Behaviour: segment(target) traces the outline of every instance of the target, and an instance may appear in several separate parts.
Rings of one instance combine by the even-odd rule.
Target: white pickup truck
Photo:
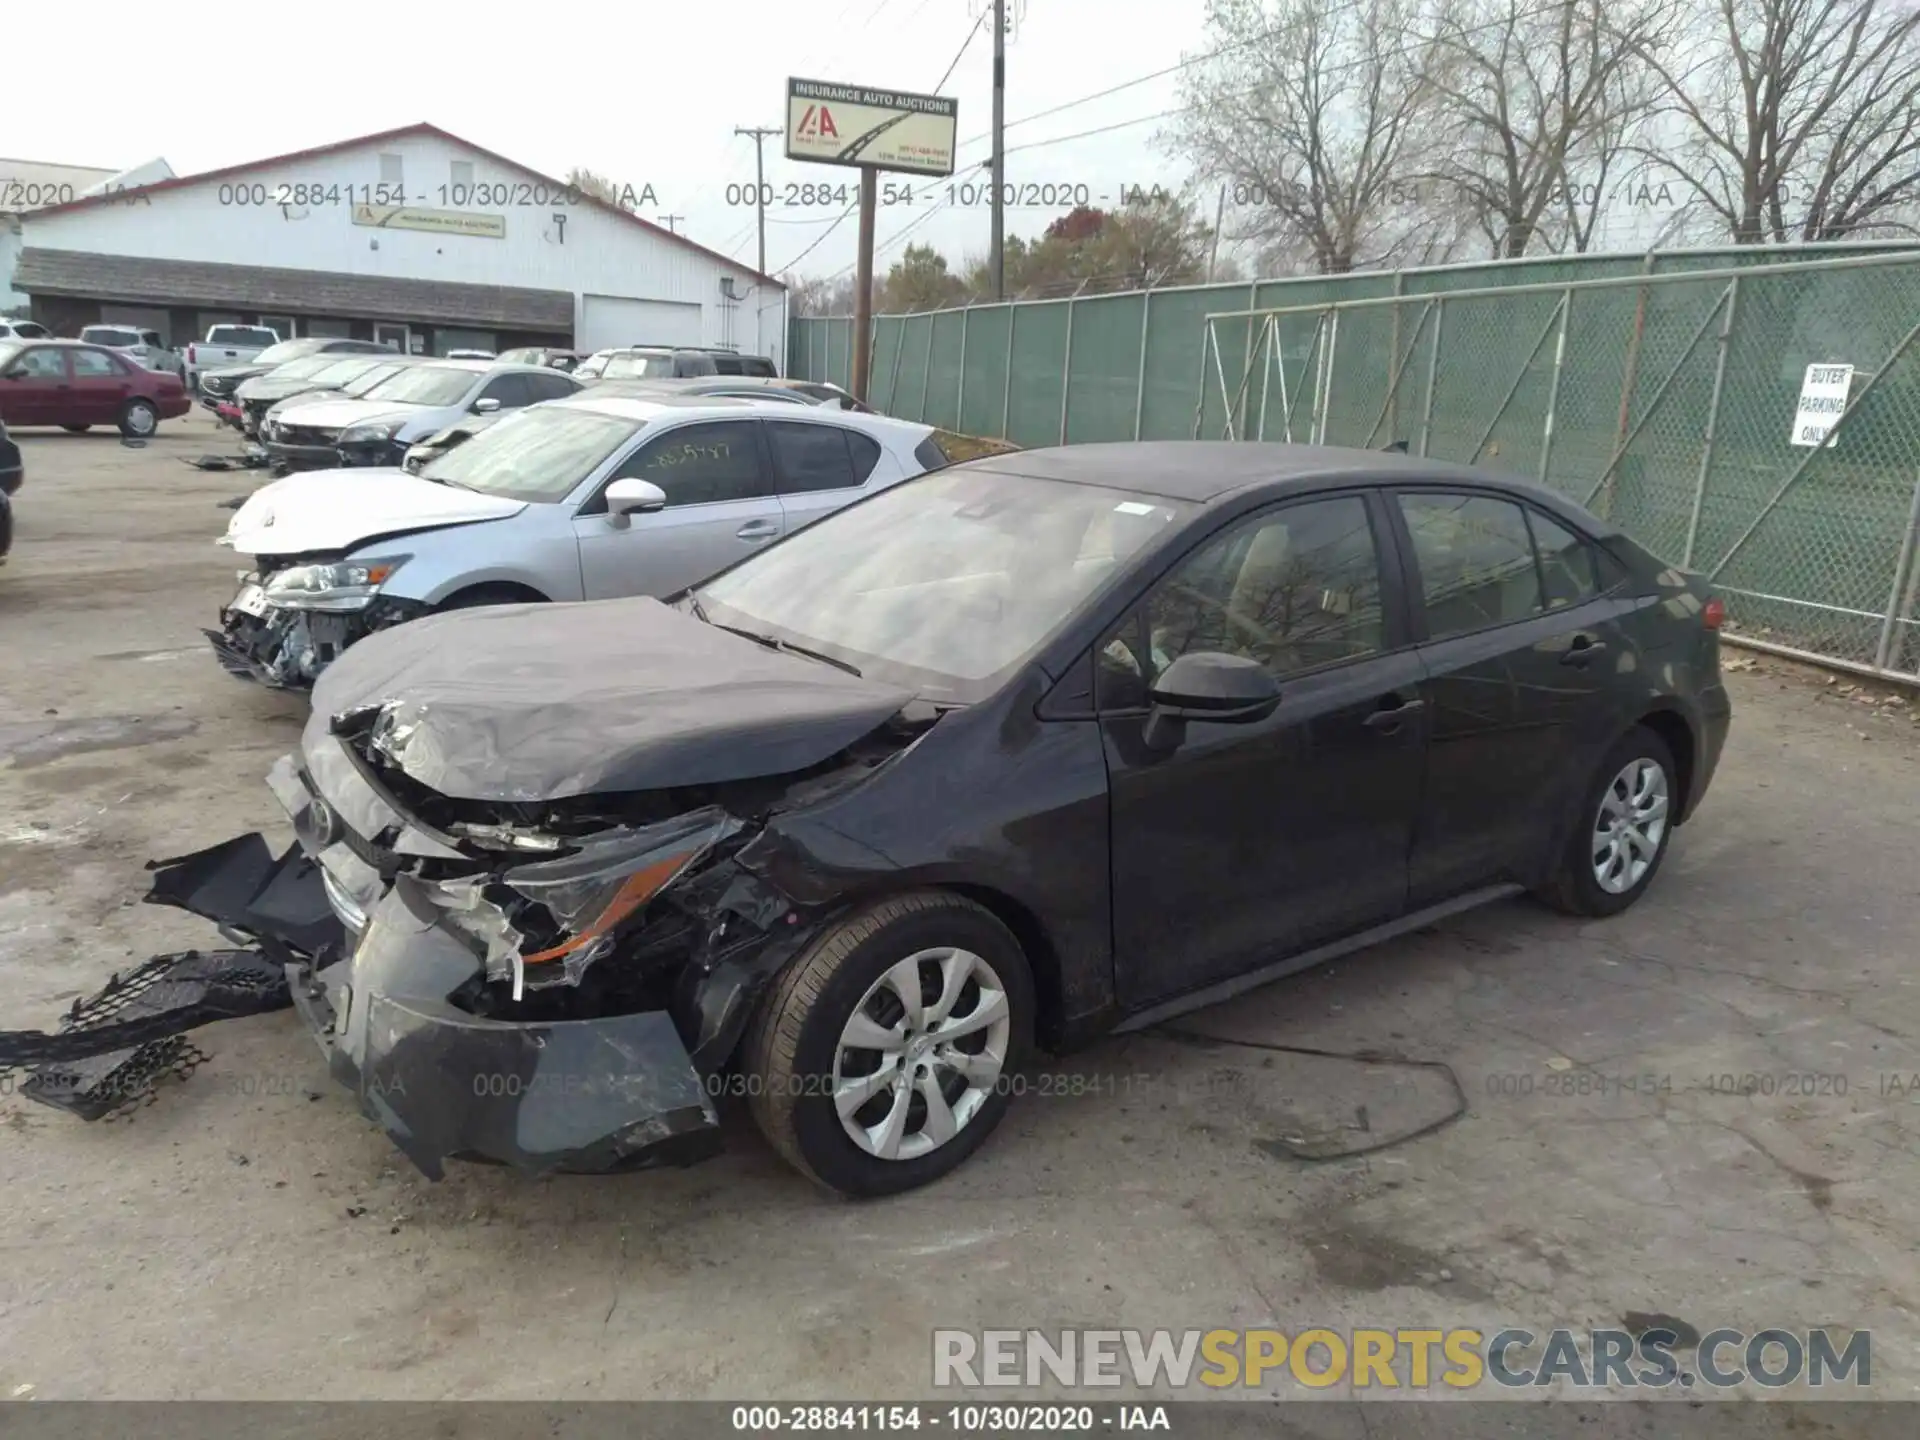
[[[204,340],[189,344],[186,349],[184,381],[190,394],[197,390],[199,373],[207,370],[246,363],[282,339],[272,327],[238,324],[217,324],[210,327]]]

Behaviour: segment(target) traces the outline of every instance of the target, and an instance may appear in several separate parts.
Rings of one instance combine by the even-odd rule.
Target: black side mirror
[[[1252,723],[1269,717],[1278,706],[1282,694],[1276,680],[1265,667],[1250,659],[1225,653],[1198,651],[1179,656],[1153,684],[1150,694],[1151,707],[1143,732],[1143,740],[1151,750],[1171,750],[1183,743],[1188,720],[1201,720],[1217,723]]]

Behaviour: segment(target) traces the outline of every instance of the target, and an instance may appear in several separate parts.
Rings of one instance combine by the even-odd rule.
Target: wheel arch
[[[1673,755],[1676,768],[1675,785],[1679,792],[1674,824],[1683,824],[1692,814],[1695,797],[1695,781],[1697,770],[1698,739],[1694,722],[1674,703],[1669,701],[1652,707],[1639,717],[1635,726],[1650,729],[1664,741]]]
[[[973,882],[944,882],[935,886],[979,905],[1001,922],[1011,933],[1023,952],[1033,981],[1036,1004],[1035,1034],[1040,1043],[1051,1049],[1063,1044],[1067,1024],[1065,995],[1060,956],[1044,925],[1032,909],[1003,890]]]
[[[451,588],[433,603],[439,609],[458,608],[477,603],[550,603],[551,597],[524,581],[504,579],[491,579],[468,582]]]

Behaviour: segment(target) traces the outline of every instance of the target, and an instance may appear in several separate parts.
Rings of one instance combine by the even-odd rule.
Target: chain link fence
[[[1654,552],[1711,578],[1728,598],[1731,634],[1763,648],[1890,677],[1920,680],[1920,563],[1920,253],[1883,253],[1817,261],[1395,296],[1208,316],[1201,343],[1211,393],[1195,406],[1195,436],[1405,449],[1532,477],[1609,517]],[[1850,384],[1842,372],[1825,443],[1807,443],[1800,406],[1810,367],[1851,367]]]
[[[1907,245],[1842,244],[1561,257],[988,305],[875,319],[869,400],[887,413],[1028,446],[1133,439],[1231,438],[1387,446],[1531,476],[1601,511],[1658,554],[1709,575],[1728,595],[1732,636],[1769,649],[1899,678],[1920,678],[1915,535],[1920,509],[1920,251]],[[792,321],[789,369],[796,376],[850,384],[852,320],[828,318]],[[1826,447],[1790,443],[1808,365],[1851,364],[1848,408]]]

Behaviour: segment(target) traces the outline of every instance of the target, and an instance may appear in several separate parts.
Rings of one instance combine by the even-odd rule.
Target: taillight
[[[1725,608],[1723,600],[1716,595],[1707,600],[1702,608],[1701,617],[1703,624],[1707,629],[1718,631],[1725,621]]]
[[[187,349],[187,360],[190,365],[196,363],[196,347],[190,343]]]

